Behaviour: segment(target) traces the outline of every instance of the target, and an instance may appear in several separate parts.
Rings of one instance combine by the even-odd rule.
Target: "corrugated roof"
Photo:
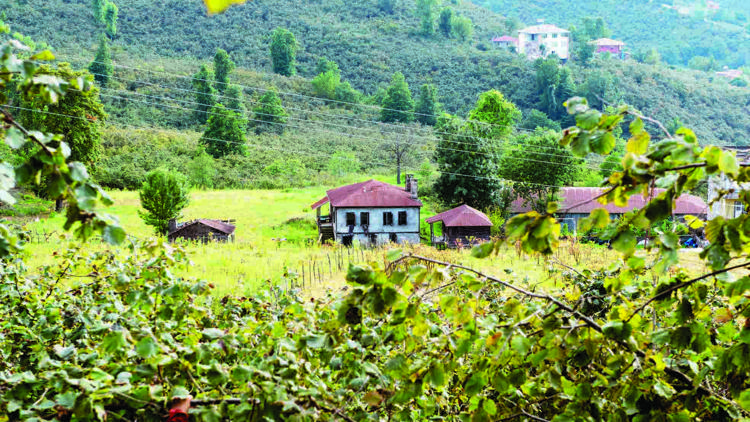
[[[618,207],[613,204],[603,205],[597,200],[592,200],[603,193],[605,189],[599,188],[577,188],[570,187],[566,188],[562,188],[559,195],[563,200],[559,210],[565,210],[571,214],[587,214],[595,209],[604,208],[611,214],[623,214],[634,209],[642,209],[651,198],[644,198],[643,195],[636,195],[629,197],[628,207]],[[699,197],[692,195],[683,194],[677,199],[673,210],[673,214],[685,215],[702,215],[707,213],[708,208],[705,202]],[[519,198],[512,203],[511,209],[512,213],[523,213],[531,211],[531,206],[523,206],[523,200]],[[653,197],[662,193],[665,189],[654,189]],[[569,208],[576,205],[578,205],[574,208]]]
[[[217,230],[225,234],[230,235],[235,231],[235,226],[223,222],[218,220],[203,219],[199,219],[182,225],[176,230],[168,234],[172,235],[178,233],[187,227],[197,224],[202,224]]]
[[[315,209],[328,202],[334,207],[422,207],[421,201],[412,198],[410,193],[401,187],[374,180],[368,181],[354,184],[341,187],[327,191],[327,196],[313,204],[310,208]]]
[[[441,220],[446,227],[484,227],[493,226],[493,224],[485,214],[467,205],[463,205],[436,215],[427,219],[426,222],[430,225]]]
[[[521,33],[535,34],[552,33],[569,33],[570,31],[563,29],[551,24],[541,24],[543,25],[538,25],[525,28],[519,31]]]

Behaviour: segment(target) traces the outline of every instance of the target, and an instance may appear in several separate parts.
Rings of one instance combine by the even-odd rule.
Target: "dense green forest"
[[[667,63],[685,66],[710,61],[713,69],[718,69],[725,65],[734,68],[750,65],[750,2],[739,0],[717,1],[719,9],[708,8],[708,1],[678,0],[667,0],[663,1],[639,0],[622,1],[612,0],[585,1],[573,0],[475,0],[476,3],[515,19],[527,25],[535,24],[539,18],[562,27],[580,26],[582,17],[602,17],[611,28],[613,37],[625,41],[630,51],[636,54],[655,48]]]
[[[585,63],[534,62],[491,45],[491,36],[516,30],[520,22],[467,2],[427,2],[431,18],[426,28],[422,2],[379,0],[340,2],[260,0],[234,7],[227,13],[208,18],[200,1],[169,1],[157,8],[146,0],[120,1],[116,28],[96,20],[89,0],[16,1],[3,8],[6,22],[29,39],[50,44],[60,59],[85,69],[94,59],[102,33],[107,33],[115,68],[100,96],[109,114],[103,136],[102,160],[93,173],[101,184],[115,188],[137,188],[147,171],[164,164],[202,180],[209,176],[209,187],[270,187],[320,182],[325,175],[393,168],[394,158],[387,146],[406,135],[412,146],[404,158],[404,170],[428,170],[439,130],[413,123],[406,127],[379,124],[385,91],[395,72],[402,72],[415,100],[424,84],[433,84],[443,110],[465,117],[482,92],[498,89],[524,113],[520,124],[529,131],[540,125],[558,129],[571,124],[561,107],[564,95],[582,95],[598,108],[626,103],[674,128],[682,123],[694,129],[703,143],[750,144],[750,90],[707,72],[673,68],[657,61],[650,64],[599,57]],[[241,88],[240,108],[246,110],[248,153],[213,160],[198,145],[209,115],[195,116],[201,106],[190,77],[206,65],[205,72],[212,72],[215,49],[224,48],[237,66],[229,78]],[[269,47],[275,28],[286,28],[296,40],[296,60],[287,77],[274,73]],[[276,90],[286,114],[283,122],[263,131],[257,124],[266,114],[256,111],[269,90]],[[336,87],[348,87],[340,92],[315,76],[335,66]],[[453,30],[446,30],[441,10],[451,9]],[[551,100],[546,94],[552,87],[557,92]]]

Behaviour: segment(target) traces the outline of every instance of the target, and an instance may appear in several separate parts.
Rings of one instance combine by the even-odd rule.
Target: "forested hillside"
[[[544,66],[493,46],[490,37],[516,29],[518,23],[468,2],[432,3],[436,32],[425,35],[416,3],[410,0],[358,0],[349,2],[290,0],[258,0],[231,8],[227,13],[208,18],[200,1],[169,0],[157,7],[149,0],[120,1],[116,35],[110,35],[115,74],[101,93],[113,128],[104,132],[104,160],[94,174],[106,187],[137,188],[146,171],[164,164],[200,179],[208,161],[214,187],[270,187],[315,182],[314,176],[324,169],[334,173],[363,171],[392,166],[394,157],[385,146],[401,135],[385,134],[377,122],[384,91],[395,72],[402,72],[415,99],[424,83],[434,84],[444,110],[464,116],[475,104],[480,93],[496,88],[523,111],[526,129],[534,129],[532,110],[542,110],[564,127],[561,93],[554,107],[547,107],[543,93],[558,87],[569,72],[571,80],[562,93],[586,96],[596,107],[626,103],[675,127],[679,122],[695,129],[703,143],[750,144],[750,89],[734,86],[710,73],[599,58],[584,66],[577,63]],[[253,120],[264,114],[249,115],[247,142],[250,153],[213,161],[206,159],[198,141],[205,128],[195,117],[198,104],[190,78],[204,64],[211,68],[216,48],[224,48],[238,67],[230,76],[244,94],[243,108],[254,110],[268,89],[276,89],[288,116],[281,131],[255,131]],[[55,48],[59,58],[84,69],[93,60],[103,27],[94,18],[89,0],[17,0],[2,9],[11,28]],[[342,79],[363,94],[350,96],[359,106],[347,106],[320,97],[310,80],[319,73],[320,60],[324,57],[337,63]],[[274,75],[269,50],[271,33],[279,26],[292,32],[298,45],[296,74],[289,76]],[[420,142],[405,156],[404,168],[415,172],[431,157],[435,137],[431,126],[411,130]],[[462,36],[441,33],[437,21],[440,8],[451,8],[456,16],[471,19],[471,31]]]
[[[714,60],[713,67],[727,66],[734,68],[750,64],[750,29],[748,18],[750,14],[750,2],[743,0],[731,0],[717,1],[719,9],[707,8],[707,1],[679,0],[654,1],[648,0],[632,0],[628,1],[608,0],[585,1],[575,0],[475,0],[476,3],[515,19],[527,25],[534,24],[539,18],[563,27],[580,26],[583,17],[602,17],[611,28],[613,37],[625,41],[632,53],[639,53],[655,48],[667,63],[684,66],[705,61],[701,59]]]

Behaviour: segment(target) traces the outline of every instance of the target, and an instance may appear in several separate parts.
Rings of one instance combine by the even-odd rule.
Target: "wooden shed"
[[[170,222],[170,227],[168,237],[169,242],[172,242],[179,238],[203,242],[214,241],[226,241],[234,239],[235,226],[220,220],[199,219],[177,225],[176,222]]]
[[[484,213],[466,205],[461,206],[439,214],[427,219],[426,222],[430,225],[431,239],[433,246],[446,246],[450,248],[456,248],[484,242],[490,239],[492,223]],[[433,224],[441,222],[443,236],[439,237],[434,235],[434,229]]]

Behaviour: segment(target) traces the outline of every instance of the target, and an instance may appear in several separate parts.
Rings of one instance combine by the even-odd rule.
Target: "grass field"
[[[187,244],[185,248],[191,257],[192,266],[178,271],[180,275],[208,280],[216,286],[216,294],[249,294],[271,283],[288,283],[289,276],[282,282],[282,276],[289,273],[309,296],[319,296],[329,289],[339,289],[345,284],[344,275],[349,262],[382,261],[388,248],[374,249],[349,249],[336,246],[320,246],[314,241],[317,237],[313,213],[308,206],[324,195],[326,187],[288,190],[218,191],[195,191],[191,193],[191,203],[184,211],[184,219],[209,218],[236,220],[236,237],[233,243]],[[551,290],[561,287],[563,264],[578,269],[606,267],[616,260],[617,254],[601,246],[564,242],[552,261],[522,255],[511,245],[504,247],[498,256],[481,260],[472,258],[469,251],[438,251],[426,245],[413,245],[404,249],[413,253],[449,262],[463,264],[490,274],[512,277],[518,282],[530,287],[537,286]],[[33,269],[50,263],[52,254],[76,243],[69,234],[62,233],[63,216],[53,214],[48,218],[41,218],[26,224],[34,240],[26,249],[28,265]],[[144,224],[138,215],[139,201],[137,192],[110,192],[116,204],[107,211],[118,217],[129,235],[142,239],[154,238],[152,229]],[[103,250],[110,247],[93,238],[85,247]],[[435,210],[425,209],[422,213],[423,219],[433,215]],[[287,238],[285,242],[273,241],[279,238]],[[695,254],[685,253],[686,258]]]

